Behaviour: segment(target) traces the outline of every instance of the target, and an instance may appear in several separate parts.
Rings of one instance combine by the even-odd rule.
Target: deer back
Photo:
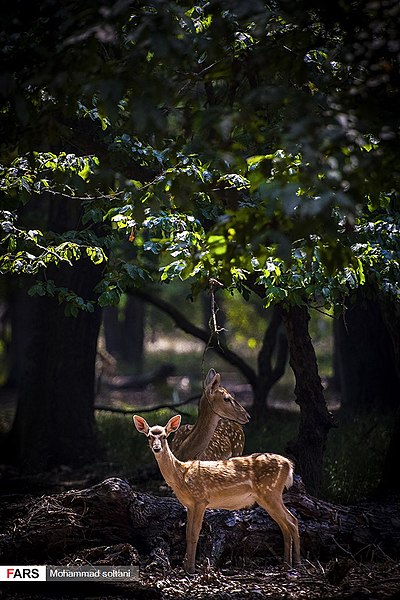
[[[215,460],[226,459],[237,456],[241,456],[244,448],[245,438],[243,428],[238,423],[225,419],[221,419],[218,424],[214,433],[206,449],[196,457],[200,460]],[[171,445],[171,449],[176,456],[180,458],[179,449],[186,438],[190,435],[193,425],[184,425],[175,433]],[[181,457],[187,459],[195,457]]]
[[[188,461],[182,464],[182,477],[179,483],[179,488],[174,490],[179,500],[187,506],[195,503],[199,503],[211,508],[237,509],[253,505],[262,496],[281,496],[285,486],[290,487],[292,480],[292,471],[293,467],[291,461],[280,455],[265,453],[258,453],[243,457],[235,457],[228,460],[210,461]]]

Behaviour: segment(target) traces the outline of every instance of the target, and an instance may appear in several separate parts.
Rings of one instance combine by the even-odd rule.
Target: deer
[[[221,384],[221,375],[211,368],[204,381],[203,392],[199,404],[198,418],[194,425],[184,425],[174,436],[171,444],[171,448],[176,457],[181,460],[197,459],[206,460],[228,459],[235,456],[239,456],[243,453],[245,438],[242,425],[248,422],[250,416],[246,411]]]
[[[195,573],[195,564],[196,550],[205,510],[218,508],[232,510],[249,507],[256,503],[263,508],[280,527],[284,542],[284,563],[286,567],[300,564],[300,541],[297,518],[284,506],[282,495],[284,488],[290,488],[293,483],[293,463],[282,455],[267,453],[257,453],[246,456],[233,457],[227,460],[207,461],[197,460],[181,461],[175,457],[170,448],[167,439],[170,434],[178,430],[181,420],[181,415],[172,416],[165,426],[157,425],[150,427],[144,418],[134,414],[133,419],[136,429],[147,437],[150,448],[153,452],[161,472],[166,482],[172,489],[179,501],[187,509],[186,538],[186,553],[183,565],[186,572],[191,574]]]

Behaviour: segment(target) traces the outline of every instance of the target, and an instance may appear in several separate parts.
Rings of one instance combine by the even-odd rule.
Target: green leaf
[[[208,238],[208,243],[210,252],[215,255],[220,256],[226,254],[227,250],[227,242],[224,236],[220,235],[210,235]]]
[[[159,243],[156,243],[152,241],[146,241],[143,246],[143,249],[146,251],[150,251],[154,254],[156,254],[156,255],[160,253],[161,247]]]
[[[91,173],[91,170],[89,165],[88,162],[85,162],[84,166],[80,171],[79,169],[78,174],[84,181],[88,181],[89,177]]]
[[[144,280],[146,279],[144,270],[141,268],[135,265],[129,263],[125,263],[123,266],[124,271],[125,271],[132,280],[136,281],[142,279],[140,280]]]
[[[41,296],[45,296],[46,295],[46,291],[45,286],[43,282],[39,282],[34,285],[28,290],[28,295],[33,296],[37,295]]]
[[[86,254],[95,265],[101,264],[103,262],[107,260],[107,258],[102,248],[98,247],[87,247],[86,250]]]

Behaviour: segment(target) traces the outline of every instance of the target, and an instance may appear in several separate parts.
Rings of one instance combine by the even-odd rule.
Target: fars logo
[[[5,582],[18,581],[30,582],[37,581],[46,581],[46,566],[9,566],[0,566],[0,581],[7,581]]]

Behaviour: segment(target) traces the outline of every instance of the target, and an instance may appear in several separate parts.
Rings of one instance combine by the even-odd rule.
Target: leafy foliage
[[[398,179],[397,158],[399,119],[397,107],[399,52],[395,22],[400,10],[396,1],[357,3],[333,8],[304,0],[294,6],[285,0],[266,5],[261,0],[188,4],[180,2],[93,3],[83,7],[74,0],[59,6],[45,0],[34,15],[29,4],[20,0],[13,4],[3,26],[1,53],[6,65],[2,80],[0,191],[2,195],[0,272],[40,274],[51,264],[78,264],[83,255],[105,267],[103,282],[95,289],[100,305],[116,304],[125,288],[152,279],[192,279],[194,293],[213,278],[245,294],[258,285],[267,305],[312,303],[329,308],[342,303],[344,294],[369,280],[394,297],[399,296]],[[46,227],[46,213],[37,207],[36,197],[56,197],[81,205],[81,218],[76,231],[50,232]],[[41,281],[33,286],[32,293],[56,295],[68,303],[68,292]],[[91,302],[74,297],[74,310],[90,310]]]

